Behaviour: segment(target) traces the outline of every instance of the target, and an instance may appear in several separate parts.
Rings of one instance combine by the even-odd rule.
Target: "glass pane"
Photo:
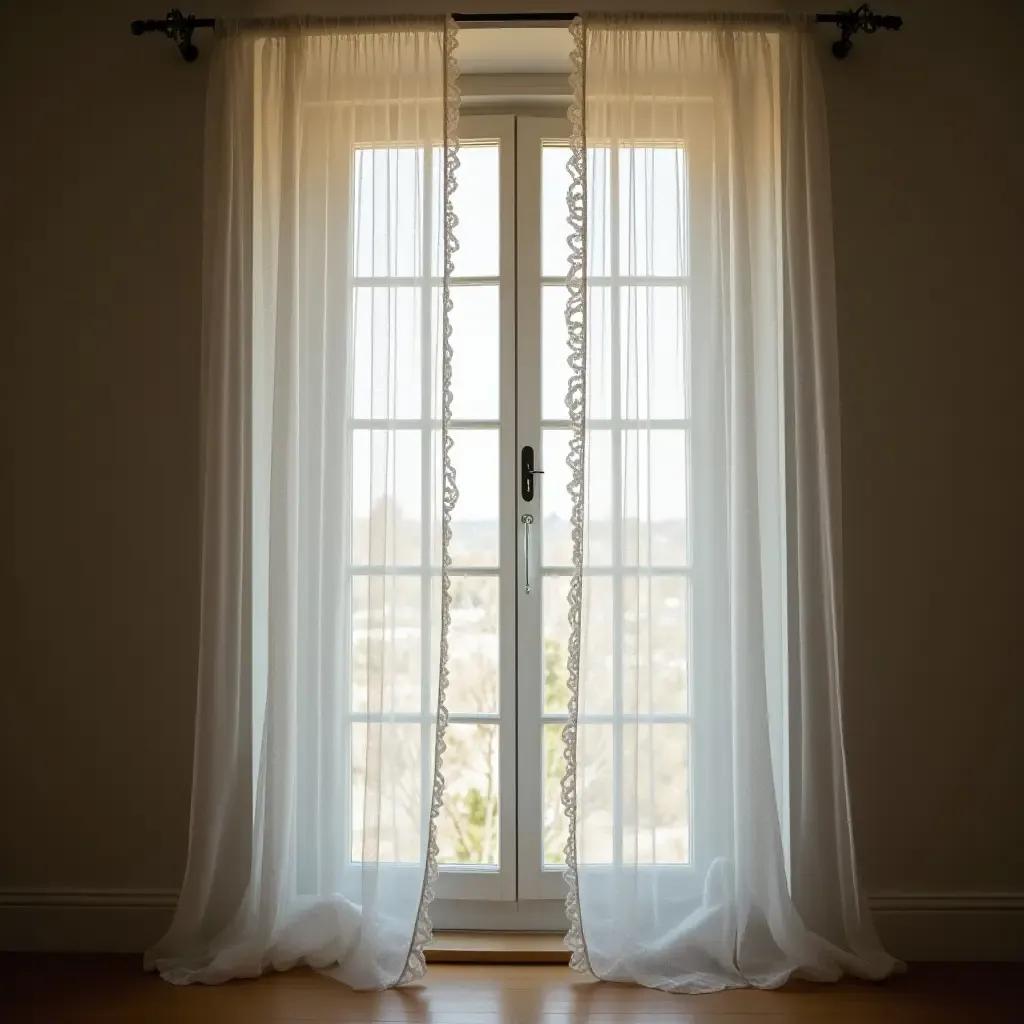
[[[561,802],[561,782],[565,772],[564,745],[561,724],[544,724],[543,729],[543,861],[545,865],[565,865],[565,846],[568,839],[568,822]]]
[[[421,583],[418,577],[373,574],[352,577],[352,706],[354,710],[380,713],[419,711],[421,702],[422,610],[420,602]]]
[[[357,565],[391,566],[420,564],[422,559],[421,544],[421,434],[418,430],[358,429],[353,432],[352,496],[353,508],[353,563]]]
[[[570,414],[566,404],[570,376],[568,334],[566,318],[566,289],[560,285],[544,285],[542,291],[542,418],[550,420],[567,420]],[[611,288],[592,286],[588,292],[588,345],[587,414],[590,420],[608,418],[611,414],[609,397],[611,393],[610,366],[614,340],[611,330]]]
[[[686,713],[688,703],[688,657],[690,630],[689,580],[680,576],[626,575],[623,581],[622,632],[623,679],[623,712],[629,714]]]
[[[609,713],[613,710],[614,654],[613,635],[619,626],[613,598],[613,582],[610,576],[585,573],[583,581],[581,619],[580,677],[586,684],[580,691],[578,709],[580,715]]]
[[[623,843],[622,858],[625,863],[688,863],[690,859],[689,726],[684,723],[627,723],[623,727]]]
[[[568,708],[567,667],[569,628],[569,615],[568,596],[570,576],[544,576],[542,587],[543,653],[543,673],[544,683],[543,694],[544,712],[567,714]]]
[[[611,198],[610,149],[593,147],[588,149],[588,179],[587,183],[588,225],[587,244],[588,272],[591,277],[598,275],[608,275],[612,272],[611,233],[611,219],[613,212]]]
[[[498,286],[467,286],[452,288],[453,307],[450,318],[452,329],[452,416],[456,419],[498,419],[500,412],[499,385],[499,363],[500,329]]]
[[[355,273],[357,277],[384,276],[415,276],[421,273],[424,237],[423,175],[424,165],[422,149],[409,147],[356,150],[354,168],[355,233],[354,237]]]
[[[542,418],[548,420],[568,420],[570,415],[566,402],[570,377],[568,333],[566,314],[567,291],[562,285],[544,285],[542,291]],[[588,419],[607,419],[611,414],[610,402],[611,386],[611,354],[616,340],[612,331],[612,290],[607,287],[591,286],[588,290],[587,360],[588,370],[586,405]]]
[[[421,353],[422,291],[413,287],[358,287],[353,289],[354,403],[354,417],[359,418],[415,418],[420,415],[423,367]]]
[[[542,202],[541,221],[542,243],[542,275],[564,277],[568,274],[569,234],[567,195],[570,183],[568,164],[571,153],[569,146],[545,145],[542,149]]]
[[[610,712],[612,708],[613,665],[612,626],[614,621],[611,578],[607,576],[585,575],[583,587],[582,626],[584,645],[581,650],[581,673],[586,672],[587,687],[580,706],[590,713]],[[556,714],[567,714],[569,693],[567,680],[568,666],[569,612],[568,600],[570,576],[545,576],[542,589],[544,712]]]
[[[579,861],[589,864],[604,864],[612,862],[616,841],[616,829],[613,782],[616,765],[614,751],[612,725],[580,721],[577,734],[577,786],[586,790],[587,798],[577,815],[577,843]]]
[[[498,713],[500,648],[499,603],[499,582],[497,577],[463,576],[452,574],[450,578],[451,592],[451,621],[449,633],[449,684],[446,697],[447,708],[453,713]]]
[[[543,519],[541,524],[542,540],[542,562],[544,566],[572,566],[572,542],[570,521],[571,501],[568,486],[571,476],[566,460],[569,453],[570,429],[549,429],[542,431],[542,460],[541,467],[544,471],[539,490]]]
[[[499,562],[499,432],[496,428],[480,430],[453,430],[451,455],[459,495],[454,509],[450,553],[455,566],[496,566]]]
[[[622,432],[622,476],[623,484],[622,561],[628,565],[686,566],[688,562],[688,483],[687,430],[627,430]]]
[[[613,314],[613,288],[591,285],[588,289],[587,310],[587,355],[586,412],[589,421],[611,418],[613,412],[611,404],[612,388],[612,353],[617,350],[618,340]]]
[[[625,418],[683,419],[688,416],[689,291],[686,287],[660,286],[639,288],[622,288],[621,293],[621,355],[620,362],[622,411]]]
[[[422,729],[417,723],[354,723],[351,728],[352,751],[351,824],[351,856],[353,861],[400,861],[416,863],[421,857],[422,787]],[[368,795],[366,789],[367,774],[375,781]]]
[[[619,150],[619,269],[622,274],[685,276],[688,272],[688,187],[686,157],[683,148],[665,147],[626,149]]]
[[[459,276],[499,276],[501,226],[500,221],[500,198],[499,147],[497,143],[460,142],[458,157],[460,165],[456,173],[456,188],[452,195],[453,210],[457,218],[455,233],[458,248],[453,257],[454,275]]]
[[[443,806],[436,822],[440,864],[469,864],[499,866],[499,728],[496,724],[469,724],[450,724],[445,734],[446,751],[442,758],[445,789]]]
[[[545,567],[564,567],[572,565],[571,498],[568,490],[571,474],[567,464],[571,430],[547,428],[542,433],[543,476],[539,494],[542,504],[542,560]],[[612,547],[611,498],[611,434],[609,430],[587,430],[584,474],[586,503],[588,510],[585,537],[584,566],[609,565]]]
[[[569,162],[571,151],[567,145],[545,144],[542,151],[542,176],[541,259],[543,277],[567,277],[570,247],[568,241],[571,230],[568,221],[568,192],[570,184]],[[588,251],[591,274],[608,274],[610,270],[610,187],[608,149],[592,148],[588,154],[588,202],[589,206]]]
[[[548,285],[542,287],[542,316],[541,331],[542,353],[541,381],[542,385],[542,419],[569,419],[569,414],[566,403],[570,375],[568,337],[566,322],[566,309],[567,291],[562,285]]]

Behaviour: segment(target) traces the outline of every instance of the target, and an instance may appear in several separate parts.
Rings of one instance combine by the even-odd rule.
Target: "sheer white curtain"
[[[174,924],[146,961],[170,981],[214,983],[302,962],[324,968],[353,987],[378,989],[421,974],[436,856],[433,819],[439,807],[448,606],[447,541],[456,491],[447,451],[450,402],[449,292],[455,152],[454,26],[439,19],[357,23],[269,22],[223,26],[211,73],[208,107],[204,243],[202,613],[192,817],[187,871]]]
[[[569,304],[575,573],[570,595],[570,722],[566,730],[570,944],[574,965],[600,977],[687,992],[782,984],[791,976],[833,981],[844,972],[877,979],[899,967],[877,942],[856,877],[841,727],[841,579],[835,310],[827,146],[822,93],[810,24],[799,20],[673,22],[588,16],[575,24],[571,221],[574,232]]]

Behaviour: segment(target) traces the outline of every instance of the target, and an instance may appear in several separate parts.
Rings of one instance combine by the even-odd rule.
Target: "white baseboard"
[[[906,961],[1024,961],[1024,893],[948,893],[916,894],[886,893],[870,895],[869,900],[877,931],[889,952]]]
[[[161,936],[169,923],[177,895],[174,890],[110,890],[24,889],[0,891],[0,951],[140,953]],[[908,961],[1024,961],[1024,893],[886,893],[869,897],[879,935],[892,955]]]
[[[168,927],[177,899],[177,890],[138,890],[116,889],[77,890],[54,888],[37,889],[0,890],[0,951],[120,953],[140,953],[158,939]]]

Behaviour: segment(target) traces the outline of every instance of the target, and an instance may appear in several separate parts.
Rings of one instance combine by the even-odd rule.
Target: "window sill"
[[[543,964],[564,964],[569,962],[569,950],[564,946],[562,933],[540,932],[487,932],[444,931],[435,933],[431,945],[425,950],[427,963]]]

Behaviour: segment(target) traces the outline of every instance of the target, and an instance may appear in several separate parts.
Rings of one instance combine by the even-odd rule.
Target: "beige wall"
[[[0,888],[171,888],[179,883],[187,840],[198,601],[197,456],[201,161],[205,61],[186,68],[166,41],[130,37],[128,21],[164,9],[133,0],[91,5],[88,23],[80,24],[82,4],[52,0],[44,4],[0,4],[0,126],[0,317],[3,432],[0,741]],[[1024,428],[1022,373],[1024,129],[1024,4],[878,0],[908,19],[903,34],[858,41],[854,59],[825,67],[832,132],[841,340],[847,576],[847,732],[861,865],[870,891],[1024,893],[1024,808],[1021,483]],[[210,14],[245,6],[213,1]]]

